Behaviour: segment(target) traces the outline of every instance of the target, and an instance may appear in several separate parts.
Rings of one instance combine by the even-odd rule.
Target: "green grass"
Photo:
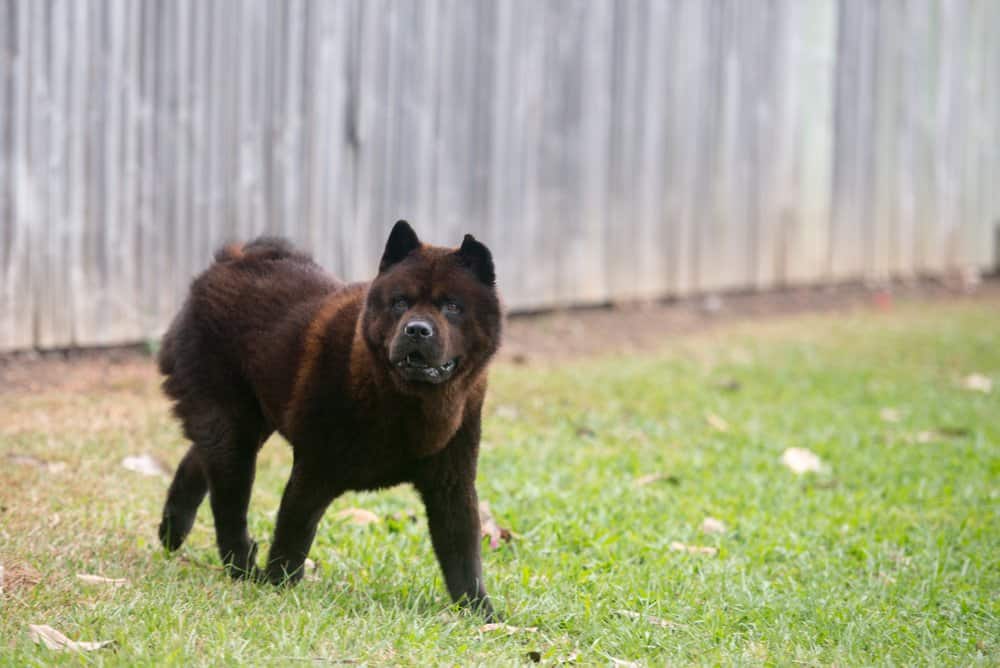
[[[31,566],[44,576],[38,585],[16,587],[0,596],[0,665],[48,665],[54,662],[164,665],[288,664],[295,660],[410,665],[527,663],[536,651],[544,663],[611,664],[615,659],[643,664],[996,665],[1000,662],[1000,336],[1000,310],[995,302],[904,306],[891,313],[808,317],[731,327],[670,342],[664,353],[581,361],[550,368],[499,366],[494,370],[480,466],[479,494],[517,538],[484,556],[487,585],[510,625],[538,628],[536,632],[481,631],[481,621],[449,609],[417,497],[408,489],[345,496],[331,506],[311,553],[319,575],[288,591],[228,582],[218,570],[207,503],[186,546],[172,558],[157,548],[155,529],[167,481],[131,473],[118,464],[125,455],[148,451],[174,464],[186,448],[151,378],[95,394],[54,392],[3,397],[0,449],[68,464],[58,472],[0,459],[0,565]],[[262,454],[251,512],[252,532],[265,548],[290,461],[288,449],[275,441]],[[55,654],[28,639],[28,624],[48,624],[77,640],[114,640],[117,646],[78,657]],[[823,459],[825,471],[796,477],[778,461],[787,447],[807,447]],[[351,507],[370,509],[386,520],[363,528],[335,521],[332,512]],[[130,585],[118,589],[82,584],[74,576],[81,572],[128,578]],[[963,389],[960,380],[974,371],[993,378],[991,394]],[[716,557],[671,551],[672,541],[719,548]],[[707,515],[726,522],[726,535],[704,535],[698,528]],[[654,472],[669,477],[642,487],[634,480]],[[665,627],[620,610],[669,620]],[[729,430],[712,427],[708,414],[723,418]],[[880,417],[884,407],[898,411],[896,423]],[[418,521],[387,519],[415,511]]]

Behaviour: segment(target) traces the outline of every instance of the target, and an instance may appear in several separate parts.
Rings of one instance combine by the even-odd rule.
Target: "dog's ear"
[[[406,257],[414,250],[420,247],[420,242],[416,234],[407,221],[399,220],[394,225],[388,238],[379,266],[379,274],[383,272]]]
[[[462,245],[456,253],[461,264],[471,270],[481,282],[494,288],[496,280],[495,271],[492,256],[488,248],[469,234],[465,234]]]

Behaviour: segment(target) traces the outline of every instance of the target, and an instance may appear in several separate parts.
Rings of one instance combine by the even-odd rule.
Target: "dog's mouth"
[[[431,365],[424,356],[417,352],[412,352],[407,354],[401,359],[395,362],[395,366],[407,380],[416,382],[439,383],[449,379],[458,367],[459,357],[454,358],[440,365]]]

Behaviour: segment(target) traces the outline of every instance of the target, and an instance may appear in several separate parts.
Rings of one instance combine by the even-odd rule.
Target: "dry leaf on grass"
[[[974,373],[965,377],[962,381],[962,386],[966,389],[972,391],[976,391],[989,394],[992,390],[992,381],[990,377],[978,373]]]
[[[349,508],[338,512],[333,516],[339,520],[346,521],[359,526],[363,526],[380,521],[378,517],[375,513],[364,509],[356,508]]]
[[[510,625],[503,623],[488,623],[477,629],[481,632],[505,631],[508,635],[521,632],[526,633],[534,633],[538,631],[538,627],[519,627]]]
[[[706,422],[714,429],[720,432],[727,432],[729,429],[729,424],[721,417],[713,413],[706,413]]]
[[[117,587],[123,586],[128,584],[128,580],[124,578],[109,578],[99,575],[79,573],[76,575],[77,579],[87,584],[106,585]]]
[[[169,473],[165,465],[153,457],[147,454],[129,456],[124,458],[121,463],[123,467],[131,471],[150,476],[168,476]]]
[[[644,620],[653,625],[665,628],[686,628],[685,625],[651,615],[645,615],[634,611],[624,610],[618,610],[614,612],[621,616],[633,619],[639,619]]]
[[[896,408],[885,407],[880,410],[880,417],[884,422],[893,423],[899,422],[901,417],[899,412]]]
[[[494,415],[499,418],[512,421],[518,419],[520,415],[519,411],[515,406],[503,404],[498,406],[494,410]]]
[[[726,526],[722,521],[712,517],[706,517],[700,526],[700,530],[704,533],[709,534],[724,534],[726,531]]]
[[[36,467],[42,469],[50,473],[57,473],[66,469],[67,463],[60,461],[49,461],[27,454],[12,453],[6,456],[7,461],[16,464]]]
[[[686,552],[690,554],[697,554],[709,556],[715,556],[718,552],[718,548],[709,546],[703,546],[687,545],[677,541],[670,542],[670,551]]]
[[[482,537],[489,537],[489,544],[491,549],[497,549],[501,541],[506,542],[510,542],[512,535],[509,529],[501,527],[497,522],[493,516],[488,502],[484,501],[479,503],[479,511]]]
[[[614,666],[624,668],[641,668],[639,663],[608,656]]]
[[[917,432],[910,440],[923,444],[957,438],[962,438],[970,436],[972,432],[968,428],[960,427],[943,427],[936,429]]]
[[[797,474],[801,474],[809,472],[819,472],[822,467],[820,458],[814,453],[806,449],[793,447],[785,450],[781,458],[781,462],[792,471]]]
[[[0,594],[8,593],[12,593],[20,589],[29,589],[38,584],[41,580],[41,574],[33,568],[26,565],[15,563],[9,563],[0,567]]]
[[[741,381],[734,379],[727,379],[716,383],[715,387],[720,390],[727,392],[736,392],[740,390],[742,386]]]
[[[663,481],[673,485],[677,485],[680,483],[680,479],[676,476],[672,474],[660,473],[655,473],[642,476],[634,481],[635,486],[645,486],[655,482]]]
[[[43,644],[49,649],[59,651],[88,651],[97,650],[112,645],[114,641],[100,641],[92,642],[71,640],[60,632],[48,625],[29,625],[29,633],[32,640],[39,644]]]
[[[317,563],[313,560],[309,558],[306,558],[303,564],[303,576],[306,581],[316,581],[320,580]]]

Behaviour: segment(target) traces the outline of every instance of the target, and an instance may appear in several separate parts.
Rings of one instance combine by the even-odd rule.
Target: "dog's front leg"
[[[474,424],[464,424],[445,450],[425,461],[417,478],[414,482],[424,502],[433,546],[444,576],[445,582],[452,599],[479,612],[491,621],[497,618],[483,582],[481,560],[481,537],[477,495],[475,484],[479,429],[478,418]]]

